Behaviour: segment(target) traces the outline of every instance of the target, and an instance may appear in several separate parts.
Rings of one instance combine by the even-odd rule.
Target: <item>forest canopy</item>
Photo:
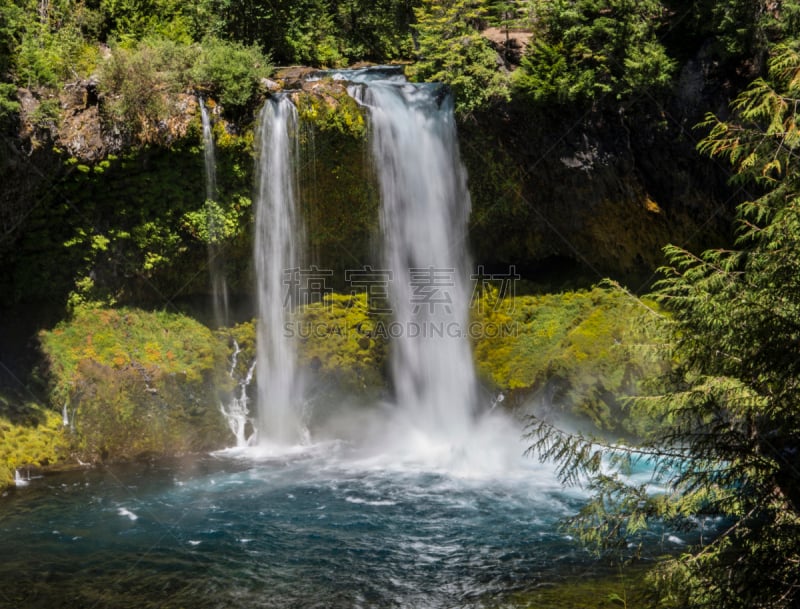
[[[667,0],[443,0],[304,0],[300,1],[208,0],[188,4],[169,0],[59,0],[52,2],[6,0],[0,8],[0,81],[36,90],[102,74],[109,52],[114,56],[137,49],[146,40],[157,40],[163,53],[167,42],[199,63],[192,71],[169,71],[170,84],[183,88],[209,85],[233,107],[242,107],[254,90],[245,83],[259,76],[264,65],[346,66],[359,61],[410,63],[409,73],[417,79],[434,79],[450,83],[456,92],[459,112],[465,114],[503,102],[512,95],[537,104],[581,104],[615,106],[642,95],[663,102],[677,85],[684,62],[702,55],[709,66],[722,66],[731,74],[757,77],[773,44],[795,35],[800,21],[800,3],[791,0],[775,3],[753,0],[674,2]],[[0,90],[0,119],[15,112],[14,91],[6,87]]]

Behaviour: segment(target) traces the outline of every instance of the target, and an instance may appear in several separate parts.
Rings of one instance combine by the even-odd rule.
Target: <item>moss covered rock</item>
[[[233,382],[227,373],[228,349],[226,344],[200,323],[182,315],[126,309],[102,309],[80,308],[71,320],[60,323],[51,331],[41,333],[40,339],[51,381],[51,400],[56,404],[66,403],[73,419],[74,434],[70,439],[73,450],[84,460],[125,459],[148,454],[169,455],[223,447],[228,441],[226,425],[220,411],[220,404],[230,393]]]
[[[0,395],[0,452],[0,489],[13,484],[16,471],[49,466],[62,462],[69,457],[69,443],[68,432],[64,429],[61,416],[39,404],[13,396]]]
[[[0,432],[4,440],[0,475],[7,483],[15,468],[26,465],[47,465],[70,456],[89,461],[129,459],[144,455],[168,455],[219,448],[232,441],[219,406],[229,400],[238,380],[246,377],[256,356],[256,321],[251,321],[213,332],[188,316],[126,308],[112,309],[78,307],[72,318],[39,335],[50,383],[50,400],[58,412],[31,405],[12,420],[15,410],[7,403],[0,411]],[[635,434],[648,422],[636,419],[622,404],[623,397],[636,393],[642,378],[662,363],[641,356],[648,343],[653,310],[622,290],[596,288],[584,291],[499,298],[496,291],[488,290],[473,305],[474,350],[477,368],[484,383],[511,394],[510,405],[528,403],[531,397],[546,395],[548,408],[608,432]],[[388,337],[376,330],[385,319],[371,310],[367,294],[333,294],[299,309],[284,330],[292,332],[315,417],[323,417],[343,401],[374,405],[390,390],[387,369]],[[62,429],[60,410],[66,403],[70,426]]]
[[[631,434],[640,433],[648,421],[631,416],[624,404],[625,398],[636,394],[641,381],[662,364],[648,354],[647,344],[652,340],[654,309],[623,290],[595,288],[590,290],[498,299],[496,292],[486,292],[474,311],[475,319],[489,331],[481,333],[474,347],[478,370],[484,381],[500,389],[528,397],[538,394],[540,404],[552,411],[572,416],[604,431]]]
[[[342,82],[326,79],[305,84],[303,90],[293,93],[293,100],[297,106],[301,125],[300,139],[302,176],[300,183],[300,196],[308,240],[309,260],[318,267],[334,271],[334,288],[344,289],[344,272],[349,268],[375,263],[373,250],[379,230],[379,198],[376,179],[369,160],[365,110],[349,96]]]
[[[334,388],[360,398],[373,398],[386,389],[385,365],[388,345],[385,339],[374,332],[378,318],[370,313],[366,294],[352,295],[330,294],[320,302],[305,307],[301,313],[296,324],[299,341],[298,347],[301,364],[312,374],[313,381],[317,386]]]

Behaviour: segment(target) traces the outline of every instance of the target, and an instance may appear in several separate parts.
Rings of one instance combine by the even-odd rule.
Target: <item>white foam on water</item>
[[[138,516],[134,513],[124,507],[120,507],[117,511],[120,516],[126,517],[132,521],[138,520]]]

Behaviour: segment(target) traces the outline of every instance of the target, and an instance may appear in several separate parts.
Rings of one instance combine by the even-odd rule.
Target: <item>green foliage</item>
[[[301,0],[288,3],[284,8],[283,39],[287,55],[301,64],[323,66],[334,66],[343,65],[344,59],[340,53],[335,33],[335,22],[326,0]]]
[[[180,315],[162,312],[148,313],[131,309],[112,309],[78,308],[70,320],[60,324],[50,332],[43,332],[40,336],[43,351],[48,359],[48,367],[56,382],[53,390],[61,397],[69,391],[69,386],[81,361],[90,359],[101,365],[120,370],[135,362],[148,366],[157,366],[162,374],[184,374],[189,382],[201,380],[205,371],[213,369],[215,356],[219,355],[218,348],[210,331],[198,323]]]
[[[173,145],[173,149],[145,149],[90,166],[69,159],[61,175],[58,190],[49,192],[29,217],[26,231],[15,250],[8,254],[9,273],[2,278],[17,289],[8,291],[7,296],[28,300],[44,299],[73,306],[84,303],[125,304],[162,303],[177,296],[203,293],[208,289],[205,268],[209,235],[208,215],[217,220],[216,244],[225,250],[229,286],[243,292],[252,255],[249,230],[252,159],[252,133],[239,136],[230,134],[217,140],[218,181],[217,198],[209,207],[204,203],[203,154],[199,145]],[[77,203],[71,206],[64,203],[64,196]]]
[[[487,15],[488,21],[492,24],[500,27],[505,30],[516,27],[520,27],[529,25],[531,8],[530,3],[525,0],[489,0],[486,4]]]
[[[796,0],[783,0],[779,5],[761,0],[695,0],[689,5],[679,0],[664,0],[665,6],[672,11],[681,24],[668,35],[676,40],[670,41],[678,56],[695,53],[698,49],[703,48],[703,53],[722,63],[732,64],[741,63],[745,65],[745,69],[760,68],[764,57],[774,44],[796,38],[800,30],[800,3]]]
[[[523,94],[540,102],[594,102],[605,96],[618,100],[645,92],[658,94],[671,84],[676,65],[658,39],[658,30],[665,17],[665,10],[658,0],[637,1],[629,0],[588,0],[568,1],[532,0],[537,19],[533,43],[523,57],[521,68],[514,73],[514,87]]]
[[[413,19],[412,7],[419,2],[404,0],[277,0],[267,3],[251,0],[203,0],[196,8],[196,29],[219,37],[256,45],[269,51],[279,65],[305,64],[319,66],[336,66],[364,59],[380,61],[410,57],[412,48],[409,25]]]
[[[322,386],[332,385],[353,395],[375,395],[385,387],[384,369],[388,345],[384,337],[375,335],[376,318],[370,313],[366,294],[350,295],[330,294],[321,301],[307,306],[298,313],[296,325],[299,355],[302,363],[314,371],[315,381]]]
[[[796,171],[796,151],[800,143],[800,132],[797,125],[796,103],[800,95],[800,53],[796,43],[777,46],[770,64],[769,80],[759,78],[731,104],[737,115],[737,122],[725,122],[710,113],[700,126],[709,131],[709,136],[698,147],[701,152],[727,159],[733,166],[739,181],[753,181],[760,186],[771,190],[770,199],[778,200],[782,197],[790,195],[794,185],[793,180],[784,180]],[[761,205],[761,212],[755,219],[761,222],[769,218],[763,215],[771,213],[771,207]]]
[[[596,288],[592,290],[535,296],[522,296],[498,300],[495,292],[485,294],[474,310],[475,320],[488,329],[475,344],[474,351],[479,372],[499,388],[506,390],[542,390],[548,386],[553,391],[550,401],[572,417],[591,422],[593,428],[604,432],[643,435],[652,419],[628,411],[619,400],[621,396],[637,393],[641,378],[658,370],[659,362],[642,358],[641,353],[653,339],[648,333],[653,312],[624,291]]]
[[[105,20],[105,27],[109,35],[118,39],[130,41],[137,40],[150,36],[163,37],[177,42],[186,43],[190,42],[190,21],[189,16],[185,14],[184,4],[177,0],[100,0],[100,10]]]
[[[86,459],[122,459],[149,452],[170,454],[219,446],[225,438],[225,425],[219,411],[220,396],[231,389],[227,370],[227,346],[202,325],[184,316],[160,312],[150,313],[133,309],[104,309],[81,307],[76,310],[72,319],[58,324],[53,330],[40,333],[40,341],[51,382],[51,398],[55,404],[67,403],[74,414],[75,437],[71,440],[76,450]]]
[[[341,38],[342,55],[351,61],[360,60],[383,61],[410,58],[413,54],[413,44],[410,28],[414,16],[412,10],[419,2],[406,0],[340,0],[332,4],[335,8],[335,20],[336,32]]]
[[[323,81],[326,86],[323,90],[320,86],[321,94],[300,93],[294,96],[294,102],[298,109],[298,113],[301,120],[312,125],[316,129],[323,131],[335,130],[344,135],[348,135],[363,141],[366,134],[366,123],[363,111],[356,101],[349,96],[344,88],[336,85],[332,82]]]
[[[284,329],[297,344],[299,365],[305,372],[308,398],[318,403],[320,410],[329,410],[336,401],[341,399],[370,401],[386,390],[385,366],[388,347],[386,337],[375,332],[376,325],[380,320],[370,312],[366,294],[343,294],[331,293],[321,301],[299,308]],[[256,319],[219,332],[220,336],[231,342],[235,340],[240,349],[233,377],[244,379],[256,356]]]
[[[10,75],[21,86],[33,87],[44,86],[52,87],[69,80],[86,77],[95,69],[99,59],[98,48],[89,37],[93,31],[92,24],[97,21],[98,13],[81,1],[64,0],[42,3],[20,0],[15,2],[5,2],[0,8],[0,79]]]
[[[251,201],[240,195],[236,195],[232,204],[226,207],[216,201],[206,200],[202,209],[193,210],[185,213],[182,219],[184,228],[195,238],[204,243],[219,245],[238,236],[242,230],[242,226],[246,223],[246,216],[251,206]]]
[[[17,99],[17,93],[15,85],[4,83],[0,83],[0,130],[2,130],[11,123],[14,117],[20,111],[20,105]]]
[[[190,80],[189,75],[199,49],[164,38],[149,38],[129,47],[118,45],[112,49],[112,57],[102,65],[99,85],[107,100],[104,107],[108,117],[117,126],[139,141],[145,143],[159,142],[164,135],[162,126],[177,112],[176,96],[185,89]]]
[[[0,395],[0,489],[13,483],[15,470],[32,466],[38,467],[56,464],[68,456],[68,444],[66,435],[62,427],[62,418],[56,413],[37,404],[27,403],[23,408],[26,413],[25,420],[20,420],[17,416],[12,416],[14,402],[20,401],[15,397]]]
[[[488,606],[521,609],[620,609],[648,607],[647,565],[633,563],[622,566],[615,571],[597,566],[590,572],[581,574],[555,577],[553,583],[533,585],[531,590],[516,592],[504,603]]]
[[[169,124],[178,118],[184,110],[180,103],[179,95],[194,89],[208,91],[232,113],[236,114],[252,104],[257,95],[260,80],[271,73],[269,59],[256,48],[212,38],[206,39],[202,45],[178,42],[162,37],[152,37],[127,45],[118,44],[113,47],[111,58],[103,64],[98,85],[106,98],[104,108],[108,119],[118,128],[140,143],[167,143],[173,136],[169,130]]]
[[[15,38],[17,38],[20,21],[23,15],[22,9],[14,3],[10,2],[4,2],[0,7],[0,81],[5,80],[8,76],[14,62]]]
[[[29,117],[32,123],[36,126],[42,128],[47,128],[56,129],[61,119],[60,103],[58,99],[52,98],[41,100],[39,104]]]
[[[251,366],[254,362],[256,357],[256,320],[241,323],[229,328],[220,329],[217,333],[220,337],[232,346],[234,340],[238,345],[241,353],[237,356],[236,367],[232,369],[232,376],[237,379],[245,379]]]
[[[446,83],[451,86],[455,95],[456,111],[463,116],[471,113],[496,101],[509,98],[507,77],[499,69],[498,61],[502,62],[487,40],[479,32],[486,25],[487,9],[483,0],[448,0],[441,2],[426,0],[415,11],[417,22],[414,26],[417,36],[417,62],[408,67],[407,73],[412,79]]]
[[[65,81],[87,77],[97,66],[99,59],[99,52],[96,46],[85,40],[78,24],[71,20],[66,23],[52,23],[48,20],[43,22],[30,20],[25,24],[18,35],[20,40],[15,50],[14,71],[17,82],[27,87],[42,86],[54,87]]]
[[[724,531],[704,547],[693,548],[655,573],[665,607],[780,608],[796,606],[800,584],[800,447],[800,422],[797,405],[800,400],[800,181],[792,166],[798,143],[793,122],[797,85],[800,80],[800,57],[790,48],[780,48],[770,63],[770,80],[759,80],[732,104],[732,117],[726,122],[709,116],[710,133],[699,149],[732,162],[739,179],[762,187],[762,194],[738,206],[739,236],[735,249],[706,251],[699,256],[672,245],[666,250],[669,261],[655,295],[671,315],[663,321],[668,338],[666,353],[675,366],[661,381],[668,389],[636,400],[640,406],[660,415],[665,424],[644,446],[631,449],[603,447],[587,438],[570,436],[536,421],[532,431],[535,447],[559,462],[565,477],[571,480],[588,473],[597,495],[576,521],[585,538],[604,546],[623,542],[653,519],[679,521],[701,513],[721,514],[727,523]],[[643,486],[628,486],[619,475],[599,470],[602,452],[613,454],[623,464],[642,454],[650,458],[667,485],[665,494],[651,496]]]
[[[194,30],[196,39],[201,39],[207,35],[240,42],[246,45],[256,45],[263,49],[270,49],[278,63],[288,61],[283,51],[282,34],[280,27],[281,8],[284,4],[280,2],[263,3],[258,0],[202,0],[196,5]]]
[[[213,93],[226,109],[236,110],[247,106],[252,100],[257,91],[260,79],[270,76],[271,70],[269,59],[255,46],[248,47],[242,44],[209,37],[202,43],[199,54],[191,72],[192,79],[198,87]]]

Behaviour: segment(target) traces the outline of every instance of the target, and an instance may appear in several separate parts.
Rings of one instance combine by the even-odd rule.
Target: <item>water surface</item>
[[[527,476],[474,476],[413,469],[346,455],[345,446],[335,443],[283,456],[223,455],[158,465],[134,465],[58,475],[38,480],[0,500],[0,607],[192,607],[197,609],[231,607],[488,607],[507,594],[563,574],[591,569],[592,559],[553,524],[577,509],[581,496],[563,492],[546,472],[533,463]]]

